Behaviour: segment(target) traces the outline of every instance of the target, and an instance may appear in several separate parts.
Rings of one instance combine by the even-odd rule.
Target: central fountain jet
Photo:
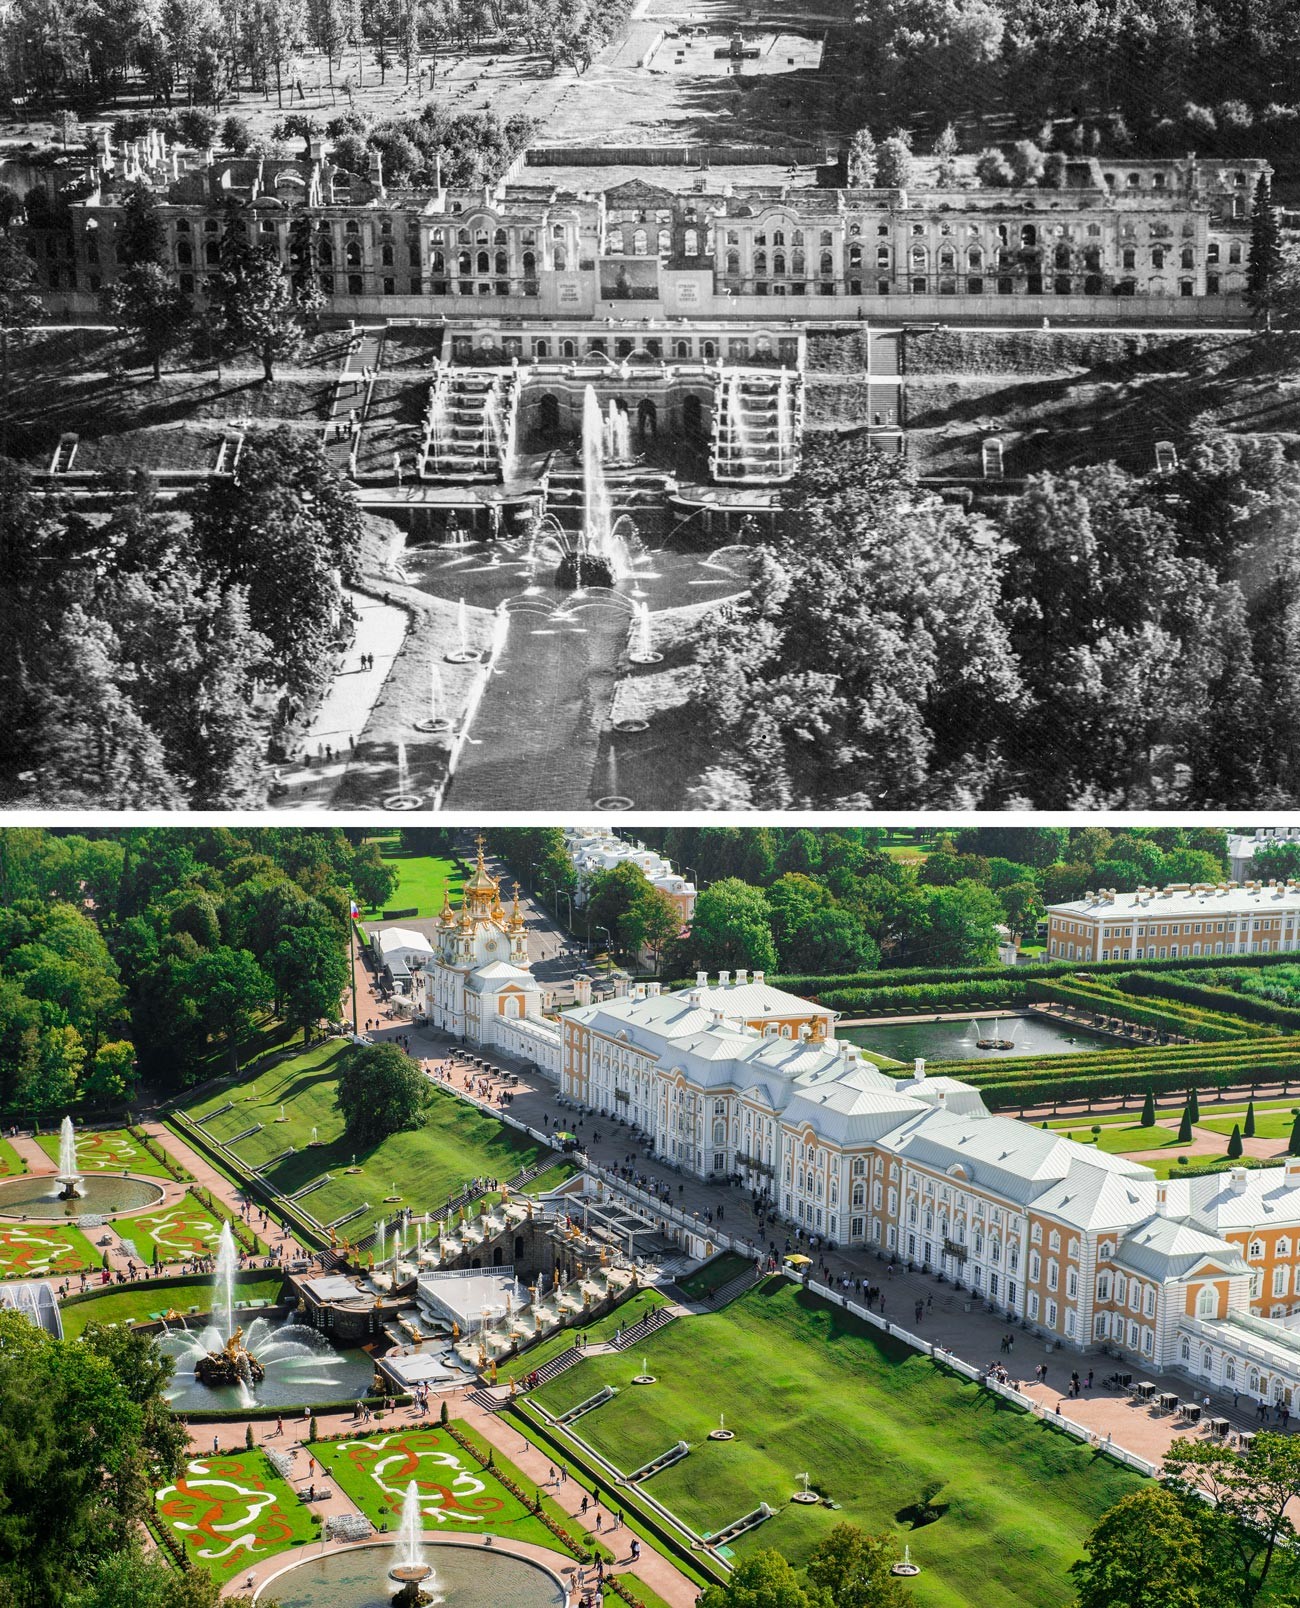
[[[603,467],[604,448],[610,426],[601,411],[594,387],[587,385],[584,397],[581,448],[583,479],[583,520],[580,539],[575,550],[564,553],[556,573],[556,584],[567,590],[593,586],[612,588],[619,577],[613,532],[614,519]]]
[[[58,1198],[64,1200],[75,1200],[83,1193],[80,1187],[82,1177],[77,1170],[75,1133],[70,1117],[64,1116],[60,1128],[59,1163],[56,1179],[61,1186]]]
[[[392,1600],[395,1608],[418,1608],[422,1604],[436,1603],[442,1600],[433,1589],[421,1589],[431,1582],[435,1570],[426,1559],[422,1541],[423,1524],[418,1487],[414,1480],[407,1487],[403,1504],[401,1523],[395,1541],[399,1559],[389,1571],[389,1578],[399,1587]]]
[[[230,1224],[224,1223],[219,1240],[216,1264],[213,1319],[221,1318],[219,1332],[227,1336],[222,1347],[200,1355],[194,1362],[194,1374],[201,1383],[212,1387],[249,1385],[261,1382],[266,1374],[262,1365],[242,1344],[243,1329],[234,1324],[234,1275],[238,1259]]]

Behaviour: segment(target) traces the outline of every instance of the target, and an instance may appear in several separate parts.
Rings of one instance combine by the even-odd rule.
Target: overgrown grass
[[[549,1410],[560,1411],[611,1382],[621,1393],[576,1425],[585,1440],[627,1472],[685,1438],[691,1454],[649,1482],[646,1489],[695,1529],[714,1532],[766,1500],[776,1515],[736,1544],[738,1555],[773,1546],[800,1563],[839,1518],[909,1539],[924,1567],[912,1590],[922,1608],[980,1608],[1064,1604],[1072,1597],[1066,1571],[1099,1514],[1134,1487],[1138,1477],[784,1280],[771,1278],[720,1313],[679,1320],[644,1345],[657,1386],[631,1387],[641,1354],[588,1358],[536,1394]],[[939,1482],[943,1517],[912,1536],[907,1513],[929,1481]],[[817,1489],[840,1506],[803,1509],[787,1504],[804,1469]],[[721,1411],[737,1439],[720,1443],[706,1439]]]

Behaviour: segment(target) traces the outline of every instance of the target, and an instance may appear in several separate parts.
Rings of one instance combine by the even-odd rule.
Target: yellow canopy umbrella
[[[784,1261],[786,1265],[799,1267],[811,1265],[813,1260],[806,1255],[798,1254],[785,1256]]]

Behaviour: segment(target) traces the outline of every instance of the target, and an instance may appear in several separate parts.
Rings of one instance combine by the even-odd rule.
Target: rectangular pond
[[[837,1028],[837,1036],[861,1045],[865,1049],[897,1059],[909,1067],[918,1055],[930,1062],[969,1060],[978,1058],[1009,1059],[1019,1056],[1078,1053],[1103,1047],[1121,1048],[1117,1040],[1041,1016],[990,1017],[986,1015],[950,1020],[882,1022],[870,1026]],[[982,1037],[1011,1039],[1012,1049],[980,1050],[975,1041]]]

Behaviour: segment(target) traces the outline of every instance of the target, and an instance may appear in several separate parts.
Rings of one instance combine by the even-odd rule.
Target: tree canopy
[[[393,1044],[354,1046],[342,1061],[335,1098],[344,1118],[349,1139],[364,1147],[371,1147],[393,1133],[421,1126],[424,1120],[430,1093],[422,1071],[401,1048]]]

